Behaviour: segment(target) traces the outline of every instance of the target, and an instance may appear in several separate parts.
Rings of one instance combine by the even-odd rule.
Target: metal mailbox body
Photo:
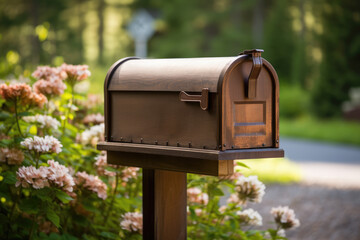
[[[119,60],[109,69],[105,82],[105,142],[99,144],[98,149],[108,150],[108,161],[116,164],[131,165],[142,167],[158,167],[162,169],[183,171],[216,175],[227,175],[232,173],[232,160],[250,158],[282,157],[284,153],[279,147],[279,87],[277,75],[273,67],[255,50],[235,57],[172,59],[149,59],[127,58]],[[215,161],[218,168],[211,171],[202,166]],[[183,167],[171,167],[176,163],[180,161]],[[156,159],[157,163],[150,159]]]

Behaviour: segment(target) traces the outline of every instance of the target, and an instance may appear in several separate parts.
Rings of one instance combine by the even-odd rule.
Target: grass
[[[285,136],[301,138],[308,139],[338,143],[342,143],[355,145],[360,146],[360,123],[356,122],[350,122],[339,119],[335,119],[321,120],[311,117],[304,117],[297,119],[280,119],[280,135]]]
[[[253,175],[257,175],[262,182],[267,183],[286,183],[299,182],[302,178],[302,172],[300,166],[293,162],[285,158],[274,158],[270,159],[264,159],[242,160],[236,160],[248,165],[249,169],[240,166],[238,170],[246,176]]]

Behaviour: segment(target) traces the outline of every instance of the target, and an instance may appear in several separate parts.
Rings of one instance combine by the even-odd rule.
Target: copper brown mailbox
[[[183,59],[149,59],[127,58],[119,60],[108,71],[105,82],[105,133],[106,141],[99,144],[99,149],[108,151],[108,162],[122,165],[216,175],[227,175],[233,173],[233,159],[283,157],[284,153],[279,147],[279,86],[277,74],[269,62],[261,57],[262,50],[257,49],[244,52],[234,57],[195,58]]]

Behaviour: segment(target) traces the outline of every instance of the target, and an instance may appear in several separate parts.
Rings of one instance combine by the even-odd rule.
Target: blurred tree
[[[276,70],[279,76],[280,81],[290,83],[291,75],[291,62],[293,59],[293,55],[295,51],[295,40],[294,31],[292,27],[292,19],[289,13],[289,9],[290,5],[289,1],[285,0],[274,0],[274,4],[272,6],[269,10],[269,16],[266,22],[265,27],[264,46],[265,50],[264,56],[269,60]]]
[[[350,88],[356,86],[360,86],[360,1],[344,0],[326,0],[321,5],[322,13],[323,33],[320,37],[320,42],[322,50],[322,61],[320,71],[320,77],[315,86],[312,96],[312,103],[314,113],[321,117],[339,116],[341,112],[341,103],[348,99],[348,93]]]
[[[103,64],[104,62],[104,13],[106,5],[105,0],[98,0],[98,5],[97,10],[99,22],[98,31],[98,52],[99,50],[98,62],[99,64]]]
[[[294,38],[294,53],[292,61],[291,82],[296,85],[300,86],[304,89],[306,86],[306,79],[309,75],[308,63],[310,60],[306,53],[306,49],[307,45],[306,38],[305,9],[305,4],[306,0],[298,0],[297,3],[300,15],[300,31],[296,34],[296,38]]]

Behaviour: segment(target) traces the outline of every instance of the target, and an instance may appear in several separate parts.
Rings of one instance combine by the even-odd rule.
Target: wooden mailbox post
[[[277,74],[269,62],[261,57],[262,50],[248,50],[235,57],[175,59],[149,59],[127,58],[119,60],[109,70],[106,77],[104,89],[105,101],[105,142],[98,143],[98,149],[107,151],[108,163],[126,166],[134,166],[143,168],[143,239],[186,239],[186,173],[193,173],[217,176],[224,176],[233,174],[233,160],[263,158],[284,157],[284,151],[279,148],[279,86]]]

